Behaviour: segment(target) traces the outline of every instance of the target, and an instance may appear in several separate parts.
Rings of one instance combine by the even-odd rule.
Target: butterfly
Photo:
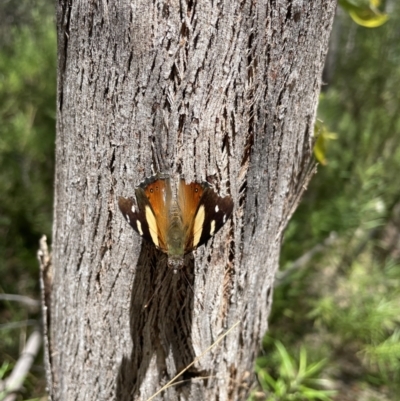
[[[133,199],[120,197],[118,201],[119,208],[128,222],[137,233],[146,240],[152,243],[160,250],[168,255],[168,264],[175,272],[184,265],[184,256],[205,243],[220,230],[232,213],[233,207],[233,201],[230,196],[222,197],[217,194],[208,182],[195,182],[187,184],[180,176],[175,184],[168,174],[158,174],[148,178],[135,189],[136,205]]]

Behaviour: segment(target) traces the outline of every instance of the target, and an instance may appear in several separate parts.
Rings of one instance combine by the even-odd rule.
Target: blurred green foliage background
[[[390,19],[373,30],[356,24],[345,8],[339,9],[331,39],[330,51],[324,76],[326,84],[321,95],[316,132],[319,137],[319,158],[322,162],[286,232],[268,334],[256,367],[259,383],[251,398],[256,400],[398,400],[400,392],[400,188],[398,176],[400,172],[400,29],[400,3],[388,0],[382,5]],[[39,299],[37,251],[39,238],[43,233],[51,237],[54,162],[56,71],[56,39],[53,3],[47,0],[13,2],[9,0],[0,3],[0,293],[22,294]],[[0,301],[0,381],[12,369],[30,330],[29,324],[11,329],[9,322],[39,320],[39,311],[11,301]],[[46,393],[40,358],[26,381],[22,399],[42,396]],[[378,24],[371,20],[377,1],[348,0],[341,2],[354,13],[366,4],[370,7],[365,25]],[[378,12],[381,21],[388,19]]]
[[[55,126],[56,94],[56,53],[55,10],[52,1],[38,0],[33,3],[27,0],[12,1],[5,0],[0,3],[0,294],[20,294],[39,299],[39,272],[36,257],[38,241],[42,234],[51,235],[53,192]],[[32,321],[40,319],[39,308],[28,308],[20,303],[0,300],[0,380],[7,377],[19,355],[32,328]],[[42,363],[39,359],[25,383],[25,399],[45,392]],[[13,327],[12,322],[22,322],[22,327]]]
[[[56,39],[53,12],[53,7],[37,8],[26,2],[24,10],[24,24],[18,25],[19,14],[13,17],[15,24],[10,24],[7,29],[2,25],[3,40],[1,44],[0,67],[0,189],[1,196],[0,209],[0,266],[2,274],[2,286],[6,286],[8,291],[37,294],[37,277],[31,275],[37,275],[37,264],[35,257],[39,236],[43,233],[50,235],[53,191],[55,119],[56,61]],[[0,10],[1,15],[5,10]]]

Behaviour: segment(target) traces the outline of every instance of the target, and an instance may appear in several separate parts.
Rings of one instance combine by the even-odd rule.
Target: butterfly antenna
[[[167,273],[161,282],[156,288],[151,296],[144,306],[143,309],[146,309],[149,305],[153,299],[156,294],[160,289],[166,280],[166,277],[167,279],[169,273],[169,269],[168,268]]]
[[[200,305],[202,310],[204,310],[204,307],[201,301],[197,295],[196,294],[193,287],[190,282],[187,276],[183,270],[182,273],[187,283],[192,291],[194,295],[198,301]]]

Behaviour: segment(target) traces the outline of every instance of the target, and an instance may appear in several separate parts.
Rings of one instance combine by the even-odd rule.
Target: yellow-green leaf
[[[388,20],[388,14],[383,14],[377,11],[370,8],[371,9],[353,10],[349,10],[349,14],[354,21],[358,24],[364,27],[371,28],[378,27],[382,25]]]
[[[351,17],[358,25],[369,28],[375,28],[380,26],[384,24],[388,19],[388,15],[382,12],[377,8],[381,5],[381,0],[371,0],[367,1],[353,0],[338,0],[341,7],[347,11]]]
[[[321,162],[322,166],[327,164],[326,154],[329,141],[337,139],[337,133],[329,132],[325,125],[321,121],[317,121],[314,128],[314,132],[317,139],[313,149],[314,155],[320,164]]]

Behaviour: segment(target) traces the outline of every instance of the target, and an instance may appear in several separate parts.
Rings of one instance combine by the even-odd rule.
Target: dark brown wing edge
[[[125,218],[134,230],[141,236],[148,241],[153,243],[150,233],[148,224],[146,220],[145,213],[145,207],[137,207],[134,202],[132,198],[127,198],[119,197],[118,201],[118,205],[120,210]],[[139,226],[141,231],[139,231]]]
[[[200,200],[197,212],[202,204],[205,209],[205,216],[202,228],[201,236],[198,244],[196,248],[207,242],[211,237],[215,235],[228,220],[232,213],[234,204],[231,196],[221,197],[211,188],[206,188]],[[213,220],[215,223],[215,227],[211,235]],[[191,236],[195,236],[193,232]]]

